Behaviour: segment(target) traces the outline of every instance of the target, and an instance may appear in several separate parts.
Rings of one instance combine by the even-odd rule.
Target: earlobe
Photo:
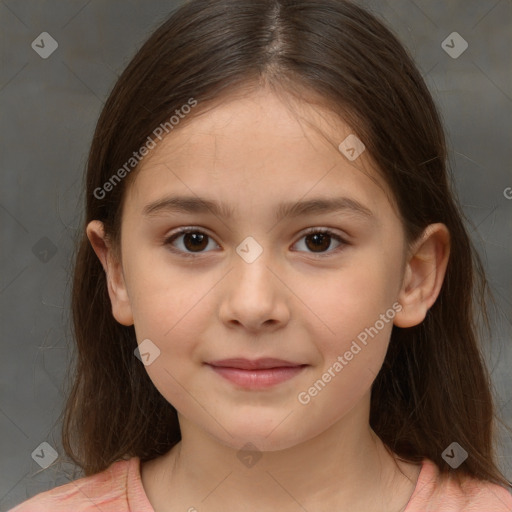
[[[112,308],[112,313],[114,317],[120,324],[128,326],[133,325],[133,316],[121,264],[116,257],[107,236],[106,236],[103,223],[97,220],[93,220],[87,225],[86,232],[89,240],[93,249],[100,261],[106,274],[107,286]]]
[[[446,272],[450,251],[450,235],[446,226],[441,223],[428,225],[419,238],[413,245],[405,269],[403,281],[398,300],[402,307],[401,311],[396,314],[394,324],[399,327],[410,327],[420,324],[424,319],[428,311],[439,295]]]

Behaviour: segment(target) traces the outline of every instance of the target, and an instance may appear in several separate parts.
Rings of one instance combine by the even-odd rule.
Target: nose
[[[290,317],[289,303],[291,294],[284,283],[284,276],[280,276],[277,267],[268,256],[269,252],[265,251],[254,261],[249,263],[237,255],[234,256],[233,268],[226,277],[222,292],[222,299],[219,314],[222,321],[230,328],[241,327],[253,333],[276,330],[286,325]]]

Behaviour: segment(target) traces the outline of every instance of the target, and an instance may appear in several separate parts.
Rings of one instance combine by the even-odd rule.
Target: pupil
[[[314,245],[311,247],[307,244],[309,249],[315,250],[320,248],[321,249],[328,249],[330,244],[329,241],[329,235],[318,233],[319,234],[310,235],[305,239],[314,239],[315,241]],[[317,242],[320,242],[320,245],[317,244]],[[318,251],[316,252],[320,252],[322,251]],[[324,242],[323,244],[321,243]]]
[[[205,243],[207,236],[199,233],[186,233],[184,237],[184,243],[187,249],[204,249],[207,245]],[[187,240],[188,242],[192,241],[191,246],[187,245]]]

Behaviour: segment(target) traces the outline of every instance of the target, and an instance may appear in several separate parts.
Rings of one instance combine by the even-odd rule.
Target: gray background
[[[0,397],[0,510],[4,511],[35,494],[66,482],[72,466],[41,468],[31,455],[42,442],[48,442],[58,453],[62,453],[57,420],[64,402],[63,381],[70,355],[69,298],[73,243],[81,218],[82,175],[94,126],[109,90],[138,47],[179,2],[167,1],[40,1],[0,0],[1,71],[0,76],[1,139],[0,209],[1,235],[0,289],[1,319]],[[508,425],[512,425],[511,326],[510,322],[512,279],[510,260],[512,203],[503,192],[512,185],[510,143],[512,103],[510,60],[512,9],[511,0],[392,0],[360,2],[374,10],[399,36],[412,53],[443,113],[457,188],[466,214],[474,226],[469,229],[487,268],[500,311],[491,345],[485,351],[493,378],[499,411]],[[58,43],[58,49],[47,59],[41,58],[30,45],[43,32],[48,32]],[[455,30],[470,44],[459,58],[451,58],[440,45]],[[512,480],[512,440],[502,432],[501,467]]]

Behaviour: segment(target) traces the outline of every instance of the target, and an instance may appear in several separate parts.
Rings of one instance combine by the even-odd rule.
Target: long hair
[[[437,108],[416,66],[394,34],[369,12],[346,0],[190,0],[175,10],[143,44],[113,87],[99,118],[90,149],[85,180],[85,219],[77,245],[72,294],[72,313],[76,351],[70,392],[63,414],[62,438],[66,454],[89,475],[102,471],[118,460],[137,455],[145,462],[168,452],[181,438],[176,410],[156,389],[134,351],[137,346],[134,328],[118,324],[112,314],[105,273],[85,234],[85,225],[95,219],[102,221],[109,237],[118,249],[122,209],[126,191],[138,169],[137,165],[119,180],[111,180],[162,123],[193,98],[198,104],[176,125],[177,130],[238,89],[256,87],[263,81],[278,91],[304,98],[305,90],[346,121],[361,140],[393,192],[409,244],[413,242],[428,224],[442,221],[451,232],[451,254],[440,295],[421,324],[410,328],[393,327],[388,353],[372,387],[370,425],[388,448],[405,460],[417,462],[426,457],[435,462],[443,474],[467,475],[505,485],[509,483],[499,471],[494,451],[495,415],[490,379],[480,351],[476,311],[485,311],[484,294],[486,283],[483,268],[464,225],[464,217],[450,181],[445,136]],[[442,452],[455,440],[469,453],[467,460],[454,471],[443,461]]]

